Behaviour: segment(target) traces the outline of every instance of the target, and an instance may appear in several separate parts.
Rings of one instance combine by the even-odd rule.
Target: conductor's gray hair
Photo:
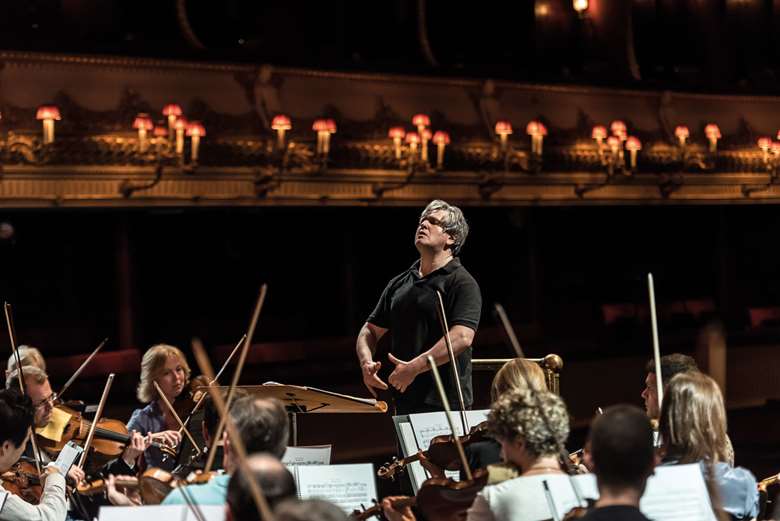
[[[451,248],[453,255],[458,255],[467,238],[469,231],[469,227],[461,210],[457,207],[442,200],[432,200],[423,211],[420,217],[420,222],[433,212],[440,211],[445,211],[445,216],[442,222],[443,231],[450,235],[454,242]]]

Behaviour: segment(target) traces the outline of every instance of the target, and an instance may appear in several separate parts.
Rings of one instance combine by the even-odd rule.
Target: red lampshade
[[[763,151],[768,151],[770,148],[772,144],[772,140],[768,137],[762,137],[758,139],[757,144],[759,148]]]
[[[182,115],[182,111],[181,107],[177,104],[168,104],[162,109],[162,114],[166,116],[174,116],[178,117]]]
[[[422,126],[429,126],[430,124],[430,120],[428,116],[424,114],[418,114],[412,117],[412,124],[417,127]]]
[[[323,119],[318,119],[313,122],[312,129],[313,130],[317,132],[323,132],[327,131],[327,120]]]
[[[780,154],[780,142],[774,141],[771,146],[771,150],[773,154],[777,155]]]
[[[173,127],[177,130],[184,130],[186,131],[188,125],[188,121],[183,117],[178,117]]]
[[[607,131],[605,127],[603,126],[594,126],[592,130],[592,138],[595,139],[605,139],[607,136]]]
[[[639,139],[633,136],[629,136],[626,141],[626,149],[630,151],[632,150],[636,151],[641,150],[642,147],[641,142]]]
[[[205,128],[200,121],[192,121],[187,125],[186,130],[186,136],[195,136],[202,137],[206,136],[206,132]]]
[[[333,119],[326,119],[326,129],[330,134],[336,133],[337,129],[337,125]]]
[[[436,144],[442,144],[446,145],[450,143],[450,137],[448,133],[443,131],[438,131],[434,133],[432,140]]]
[[[621,142],[619,138],[615,136],[610,136],[607,140],[607,142],[608,146],[613,147],[619,147]]]
[[[682,138],[688,138],[690,134],[689,135],[689,130],[687,126],[684,126],[680,125],[682,126],[677,126],[675,129],[675,136],[681,139]]]
[[[431,140],[433,134],[432,133],[429,129],[423,129],[421,136],[421,139],[427,141]]]
[[[502,120],[496,122],[495,127],[495,131],[497,135],[509,135],[513,133],[513,129],[511,123],[508,121]]]
[[[398,138],[399,139],[403,139],[406,134],[405,129],[402,127],[393,127],[389,129],[388,136],[389,138],[394,139]]]
[[[722,136],[718,125],[714,124],[708,124],[705,128],[705,134],[707,138],[711,138],[720,139]]]
[[[284,115],[278,115],[273,118],[271,128],[274,130],[291,130],[291,122],[288,116]]]
[[[620,120],[616,120],[611,123],[610,128],[611,132],[617,136],[622,136],[626,135],[627,128],[624,122]]]
[[[144,113],[139,113],[136,117],[133,123],[133,128],[137,129],[152,130],[154,127],[152,120],[148,114]]]
[[[547,135],[547,130],[545,126],[540,122],[536,121],[532,121],[528,123],[526,129],[527,133],[532,136],[542,136]]]
[[[158,125],[153,127],[153,135],[156,137],[166,137],[168,134],[168,130],[166,126],[162,123],[158,123]]]
[[[410,132],[406,134],[405,139],[406,143],[412,144],[416,144],[420,143],[420,136],[415,132]]]
[[[49,119],[56,120],[61,120],[60,112],[57,106],[53,105],[43,105],[38,107],[36,115],[36,120],[45,120]]]

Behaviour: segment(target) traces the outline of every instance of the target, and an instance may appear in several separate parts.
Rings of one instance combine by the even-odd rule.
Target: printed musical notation
[[[282,463],[289,467],[293,465],[326,465],[330,464],[332,445],[322,445],[320,446],[311,446],[301,447],[297,446],[287,447],[284,455],[282,459]]]
[[[373,466],[369,464],[319,465],[296,465],[293,472],[298,486],[298,494],[301,499],[320,498],[330,501],[342,508],[348,514],[355,510],[361,510],[361,506],[370,506],[377,495]]]

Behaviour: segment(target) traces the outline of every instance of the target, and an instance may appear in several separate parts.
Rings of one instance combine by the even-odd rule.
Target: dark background
[[[571,0],[524,0],[517,2],[490,0],[462,4],[441,0],[392,0],[377,2],[346,0],[313,3],[302,0],[223,0],[215,3],[192,0],[29,0],[1,2],[0,8],[0,49],[107,54],[259,63],[316,68],[485,77],[548,83],[582,83],[624,87],[775,94],[780,86],[780,5],[771,0],[590,0],[589,10],[580,18],[573,9]]]
[[[386,282],[417,259],[412,238],[420,208],[377,208],[287,207],[247,209],[102,211],[3,211],[0,216],[14,226],[15,236],[0,243],[0,294],[14,304],[19,342],[45,345],[52,353],[85,352],[105,336],[118,338],[117,237],[126,232],[129,241],[135,345],[122,347],[144,347],[161,340],[185,346],[193,335],[201,337],[207,345],[227,344],[244,332],[260,283],[269,283],[269,296],[255,340],[264,341],[353,336],[374,305]],[[606,337],[601,304],[647,302],[646,273],[654,272],[659,304],[688,299],[712,298],[727,329],[735,334],[748,330],[748,307],[780,305],[777,265],[780,252],[775,237],[780,215],[775,206],[667,207],[465,208],[472,229],[461,258],[480,283],[484,298],[483,326],[496,324],[490,311],[494,302],[502,302],[515,323],[536,325],[539,349],[559,348],[583,357],[614,349],[616,354],[643,353],[649,338],[644,329],[626,343],[603,345],[605,340],[620,341],[622,336]],[[687,330],[696,324],[672,321],[661,328]]]

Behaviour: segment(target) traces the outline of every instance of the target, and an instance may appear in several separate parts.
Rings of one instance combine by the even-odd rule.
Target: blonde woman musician
[[[137,391],[138,400],[148,404],[144,407],[134,411],[127,425],[129,431],[135,430],[145,436],[149,435],[150,439],[175,447],[181,440],[181,435],[178,431],[179,427],[158,396],[154,385],[155,381],[171,403],[180,395],[189,380],[191,371],[184,355],[180,349],[170,345],[159,344],[152,347],[144,354],[141,364],[141,376]],[[144,453],[147,466],[172,470],[176,463],[173,458],[166,458],[158,448],[150,446]]]
[[[661,408],[659,429],[662,442],[663,464],[699,463],[711,489],[714,504],[720,504],[723,510],[735,520],[750,519],[758,514],[758,495],[756,479],[748,470],[741,467],[732,467],[729,463],[730,452],[726,434],[727,422],[722,394],[716,382],[710,377],[700,372],[690,371],[673,376],[666,387]]]

